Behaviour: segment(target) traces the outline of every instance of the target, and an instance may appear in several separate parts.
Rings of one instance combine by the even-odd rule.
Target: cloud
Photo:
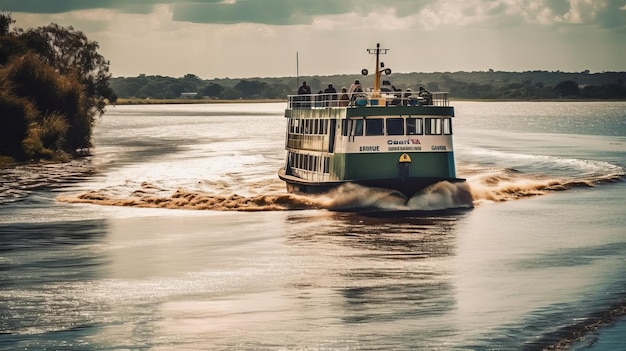
[[[377,14],[392,15],[406,23],[412,23],[416,28],[433,29],[448,26],[476,26],[483,27],[520,24],[525,23],[549,26],[564,25],[594,24],[608,28],[623,28],[626,24],[626,0],[468,0],[463,2],[452,0],[387,0],[383,2],[376,0],[168,0],[110,0],[88,1],[66,0],[4,0],[0,10],[28,13],[57,14],[75,11],[97,9],[107,9],[122,13],[141,14],[149,14],[156,10],[156,5],[173,5],[172,18],[175,21],[206,24],[225,24],[252,23],[270,25],[311,25],[330,18],[330,22],[337,21],[336,26],[342,27],[341,21],[347,18],[370,18]]]
[[[410,16],[426,5],[435,1],[429,0],[390,0],[382,5],[379,1],[371,0],[237,0],[235,1],[207,2],[192,1],[176,3],[174,13],[174,20],[198,23],[231,24],[240,23],[255,23],[273,25],[311,25],[317,17],[355,14],[361,17],[376,12],[385,12],[392,8],[398,17]]]
[[[0,0],[0,10],[11,11],[18,27],[32,28],[53,22],[81,30],[99,43],[104,56],[111,61],[114,75],[131,76],[141,73],[180,76],[190,72],[203,77],[244,77],[293,75],[295,71],[295,52],[299,53],[300,75],[341,74],[369,66],[370,55],[357,55],[346,60],[346,53],[361,53],[378,42],[391,50],[387,60],[394,72],[477,70],[531,70],[538,69],[576,71],[624,70],[626,51],[623,40],[626,29],[626,0],[385,0],[151,0]]]
[[[518,0],[517,2],[526,21],[530,23],[536,23],[544,25],[555,25],[559,24],[564,25],[597,25],[604,28],[620,28],[624,29],[626,26],[626,11],[622,11],[626,4],[626,0]]]
[[[7,11],[28,13],[51,14],[57,14],[82,10],[99,9],[111,9],[126,13],[146,14],[151,13],[155,5],[161,3],[170,3],[176,1],[133,0],[135,1],[113,0],[85,1],[67,0],[8,0],[4,0],[0,6],[0,10]]]

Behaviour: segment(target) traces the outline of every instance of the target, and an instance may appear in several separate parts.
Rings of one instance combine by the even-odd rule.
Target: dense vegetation
[[[22,161],[32,159],[64,159],[90,146],[91,134],[95,116],[103,113],[106,104],[117,99],[109,85],[109,63],[97,52],[98,44],[87,39],[83,33],[70,27],[66,28],[54,24],[27,30],[16,28],[11,31],[10,26],[15,22],[9,14],[0,13],[0,158],[5,161],[10,160]]]
[[[452,98],[463,99],[517,99],[521,100],[540,99],[626,99],[626,72],[614,72],[592,73],[586,71],[577,73],[537,71],[519,72],[502,72],[490,70],[486,72],[405,73],[395,73],[382,79],[388,79],[396,87],[404,90],[408,88],[415,90],[422,86],[431,91],[449,91]],[[181,97],[181,93],[197,93],[196,98],[231,99],[284,99],[287,94],[295,94],[299,82],[306,81],[314,92],[324,90],[329,82],[338,89],[344,86],[348,87],[355,79],[359,79],[366,85],[373,85],[371,76],[348,75],[296,77],[204,80],[190,73],[180,78],[142,75],[135,77],[111,78],[111,87],[120,98],[154,99],[175,99]]]

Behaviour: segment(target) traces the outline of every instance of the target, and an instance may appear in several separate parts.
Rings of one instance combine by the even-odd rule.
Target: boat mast
[[[381,73],[383,72],[384,64],[380,62],[379,54],[387,54],[388,49],[381,49],[379,43],[376,44],[376,49],[367,49],[368,53],[376,55],[376,68],[374,84],[374,97],[378,97],[380,93],[380,81]]]

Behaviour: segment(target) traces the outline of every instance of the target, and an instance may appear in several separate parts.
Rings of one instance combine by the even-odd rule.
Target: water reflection
[[[385,345],[379,345],[374,339],[367,347],[381,348],[394,347],[392,340],[396,340],[398,345],[423,344],[425,340],[440,338],[455,334],[445,315],[456,307],[451,261],[456,249],[456,224],[463,215],[438,216],[428,215],[405,217],[379,218],[347,213],[326,213],[314,219],[305,214],[291,214],[287,220],[287,243],[295,255],[315,262],[305,262],[311,266],[324,267],[323,270],[308,269],[305,275],[298,277],[296,288],[305,296],[312,287],[330,290],[336,314],[342,325],[360,326],[356,332],[370,333],[368,337],[385,336]]]
[[[21,340],[19,335],[28,334],[38,334],[37,338],[48,341],[58,339],[67,339],[60,331],[74,330],[71,334],[81,334],[99,322],[93,312],[92,301],[86,301],[83,292],[85,282],[93,281],[102,277],[102,268],[107,262],[107,257],[92,248],[102,241],[107,229],[106,220],[89,220],[73,222],[50,222],[43,225],[35,223],[21,223],[0,225],[0,296],[0,334],[4,334],[1,340],[3,344]],[[50,336],[54,332],[56,336]]]

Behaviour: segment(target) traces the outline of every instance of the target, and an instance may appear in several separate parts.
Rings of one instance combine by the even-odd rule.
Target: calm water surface
[[[276,174],[284,159],[284,104],[244,104],[111,107],[95,128],[93,157],[61,165],[32,165],[0,171],[0,350],[78,349],[101,350],[294,349],[366,350],[413,349],[450,350],[540,350],[575,338],[574,350],[619,350],[626,342],[623,314],[626,296],[626,183],[622,182],[626,165],[626,103],[509,103],[456,102],[455,130],[458,175],[467,178],[475,207],[445,211],[456,188],[443,183],[405,205],[392,202],[382,194],[358,188],[316,199],[287,195]],[[333,211],[347,203],[379,207],[382,211],[365,213]]]

